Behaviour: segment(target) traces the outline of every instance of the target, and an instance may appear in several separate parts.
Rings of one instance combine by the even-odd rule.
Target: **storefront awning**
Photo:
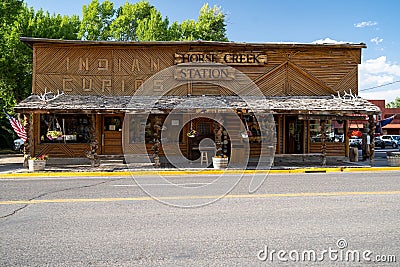
[[[185,109],[218,109],[222,108],[239,109],[247,109],[253,111],[270,111],[274,113],[287,114],[330,115],[335,115],[344,116],[356,114],[380,114],[381,112],[379,108],[365,99],[358,97],[347,98],[335,96],[297,96],[275,97],[264,97],[247,96],[243,98],[236,96],[164,96],[160,97],[144,96],[122,96],[70,95],[63,94],[53,99],[49,96],[45,101],[36,95],[30,96],[15,106],[14,110],[19,113],[78,112],[93,113],[102,112],[135,112],[144,111],[148,112],[163,111],[167,111],[178,108]]]

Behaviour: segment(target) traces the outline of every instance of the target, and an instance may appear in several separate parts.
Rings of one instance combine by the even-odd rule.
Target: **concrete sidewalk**
[[[48,164],[44,172],[35,172],[38,174],[50,173],[55,174],[60,173],[76,175],[80,173],[85,176],[91,173],[109,175],[112,173],[125,175],[134,172],[134,173],[165,172],[177,174],[181,171],[174,168],[165,168],[155,169],[150,166],[146,168],[139,168],[131,169],[125,164],[121,161],[103,161],[99,167],[93,168],[88,164]],[[347,162],[343,162],[333,165],[321,166],[317,164],[310,164],[288,163],[284,165],[276,166],[271,166],[271,172],[282,173],[293,173],[318,171],[321,172],[337,171],[388,170],[400,170],[400,167],[389,167],[387,161],[386,157],[378,156],[375,160],[374,168],[371,166],[369,161]],[[11,174],[17,174],[30,173],[28,169],[23,167],[23,155],[19,154],[7,154],[5,155],[0,155],[0,176],[8,176]],[[185,169],[185,171],[200,171],[212,173],[221,173],[226,170],[215,170],[211,168],[203,169],[198,166],[200,168]],[[243,170],[228,169],[229,172],[243,172]],[[249,167],[246,172],[254,172],[254,167]],[[260,170],[267,172],[268,170]]]

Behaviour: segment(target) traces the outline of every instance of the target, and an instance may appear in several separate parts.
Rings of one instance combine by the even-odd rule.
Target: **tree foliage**
[[[219,7],[215,6],[211,8],[207,3],[201,8],[197,20],[189,19],[180,23],[174,21],[171,25],[168,18],[163,16],[156,8],[146,1],[142,1],[131,4],[127,2],[115,11],[112,3],[106,0],[100,5],[98,0],[94,0],[87,6],[83,6],[83,16],[78,37],[87,40],[105,40],[128,41],[168,41],[191,40],[227,41],[226,32],[225,16]]]
[[[150,16],[139,21],[138,24],[137,31],[138,41],[155,41],[168,40],[168,26],[169,22],[167,18],[163,19],[161,13],[155,9],[151,9]]]
[[[396,97],[396,99],[395,100],[391,102],[386,104],[386,107],[389,108],[400,108],[400,97]]]
[[[219,7],[215,6],[211,9],[206,3],[201,9],[196,25],[196,31],[198,39],[210,41],[228,41],[226,36],[226,32],[225,15],[221,11]]]
[[[8,121],[2,111],[3,109],[11,113],[14,105],[31,94],[32,86],[32,50],[18,40],[21,36],[32,37],[71,39],[76,39],[80,23],[80,20],[78,16],[71,17],[51,14],[42,10],[35,12],[32,8],[28,8],[22,1],[16,0],[3,0],[0,4],[0,106],[0,133],[2,137],[1,143],[7,143],[11,146],[13,134]]]
[[[79,31],[79,38],[86,40],[110,40],[112,36],[110,28],[112,22],[114,17],[115,11],[112,2],[106,0],[100,4],[98,0],[93,0],[88,6],[84,5],[82,9],[82,19]]]
[[[113,36],[115,40],[124,41],[137,41],[138,39],[137,33],[138,25],[141,21],[146,19],[151,16],[151,11],[156,9],[147,2],[142,1],[137,3],[133,4],[126,2],[123,6],[119,8],[117,12],[117,16],[110,26]]]

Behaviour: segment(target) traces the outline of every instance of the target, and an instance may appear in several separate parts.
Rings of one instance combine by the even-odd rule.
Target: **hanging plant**
[[[187,134],[187,135],[189,138],[193,138],[197,136],[198,132],[197,131],[193,129],[193,123],[190,117],[190,130]]]
[[[61,131],[53,130],[52,131],[48,130],[46,135],[49,140],[58,140],[62,139],[62,133]]]
[[[193,138],[197,136],[197,131],[193,129],[191,130],[187,133],[187,135],[189,138]]]
[[[57,119],[54,114],[54,116],[50,123],[49,123],[47,131],[46,136],[49,140],[61,140],[63,136],[63,133],[62,133],[60,124],[59,124]],[[52,131],[51,129],[52,127]]]
[[[245,118],[245,130],[240,133],[242,138],[245,139],[246,139],[253,136],[252,132],[249,129],[247,124],[247,120]]]

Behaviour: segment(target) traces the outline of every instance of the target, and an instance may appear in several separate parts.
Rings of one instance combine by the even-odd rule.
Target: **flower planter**
[[[29,171],[33,172],[37,171],[41,171],[45,169],[46,164],[46,160],[28,160]]]
[[[222,158],[212,157],[213,163],[213,167],[216,169],[223,169],[227,168],[228,164],[228,158]]]
[[[400,152],[387,152],[387,156],[388,166],[396,167],[400,166]]]

